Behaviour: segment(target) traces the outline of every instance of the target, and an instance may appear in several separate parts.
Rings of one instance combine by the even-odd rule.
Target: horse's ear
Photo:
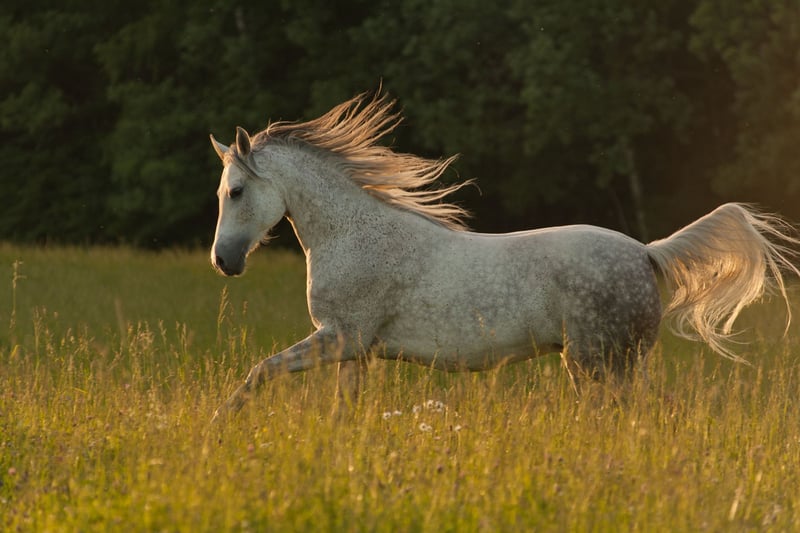
[[[213,134],[210,134],[210,139],[213,147],[220,159],[224,160],[225,155],[229,149],[227,146],[219,142],[214,138]]]
[[[250,137],[246,130],[242,128],[237,126],[236,131],[236,142],[238,154],[241,158],[245,159],[250,155],[251,149]]]

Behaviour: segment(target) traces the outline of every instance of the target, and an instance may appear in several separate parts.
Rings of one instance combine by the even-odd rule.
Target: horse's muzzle
[[[242,274],[245,268],[246,251],[246,247],[237,246],[230,250],[225,246],[215,245],[212,250],[211,259],[212,264],[217,271],[227,276],[234,276]]]
[[[227,276],[235,276],[241,274],[243,271],[243,266],[236,265],[232,265],[228,263],[220,256],[215,256],[212,262],[216,270]]]

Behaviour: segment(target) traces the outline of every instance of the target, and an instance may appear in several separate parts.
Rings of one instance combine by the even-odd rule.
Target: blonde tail
[[[800,272],[791,261],[798,253],[791,248],[800,246],[791,225],[776,216],[760,213],[751,207],[741,204],[728,202],[667,238],[655,241],[647,245],[648,254],[656,268],[663,276],[673,297],[666,307],[664,315],[674,333],[685,338],[704,341],[714,350],[724,356],[742,362],[742,358],[734,354],[725,344],[731,336],[732,325],[742,309],[765,293],[780,293],[787,306],[787,330],[792,317],[781,270],[786,270],[800,276]]]

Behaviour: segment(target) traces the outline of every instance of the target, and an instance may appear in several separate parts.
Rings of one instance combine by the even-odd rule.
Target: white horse
[[[368,356],[408,360],[444,370],[481,370],[559,350],[571,375],[578,371],[601,378],[609,371],[623,374],[653,347],[662,317],[671,318],[674,331],[681,336],[705,341],[720,354],[739,360],[724,343],[740,310],[770,289],[776,289],[788,304],[781,268],[800,274],[789,260],[798,242],[785,222],[736,203],[725,204],[664,240],[644,244],[615,231],[583,224],[496,235],[468,232],[461,223],[463,210],[441,199],[464,184],[429,189],[454,158],[434,161],[395,152],[376,143],[401,120],[385,97],[366,98],[362,95],[339,105],[318,119],[300,123],[276,122],[252,138],[240,127],[230,148],[210,138],[224,166],[218,191],[219,215],[210,261],[227,276],[243,274],[247,255],[264,241],[268,232],[284,215],[291,222],[307,261],[307,302],[315,331],[309,337],[255,365],[246,380],[214,415],[238,410],[254,390],[280,373],[301,371],[320,364],[363,360]],[[655,275],[662,275],[672,293],[663,312]]]

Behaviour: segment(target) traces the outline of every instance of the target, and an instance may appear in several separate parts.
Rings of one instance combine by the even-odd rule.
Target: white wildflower
[[[436,412],[442,412],[446,409],[446,405],[441,401],[429,399],[423,405],[425,410]]]

